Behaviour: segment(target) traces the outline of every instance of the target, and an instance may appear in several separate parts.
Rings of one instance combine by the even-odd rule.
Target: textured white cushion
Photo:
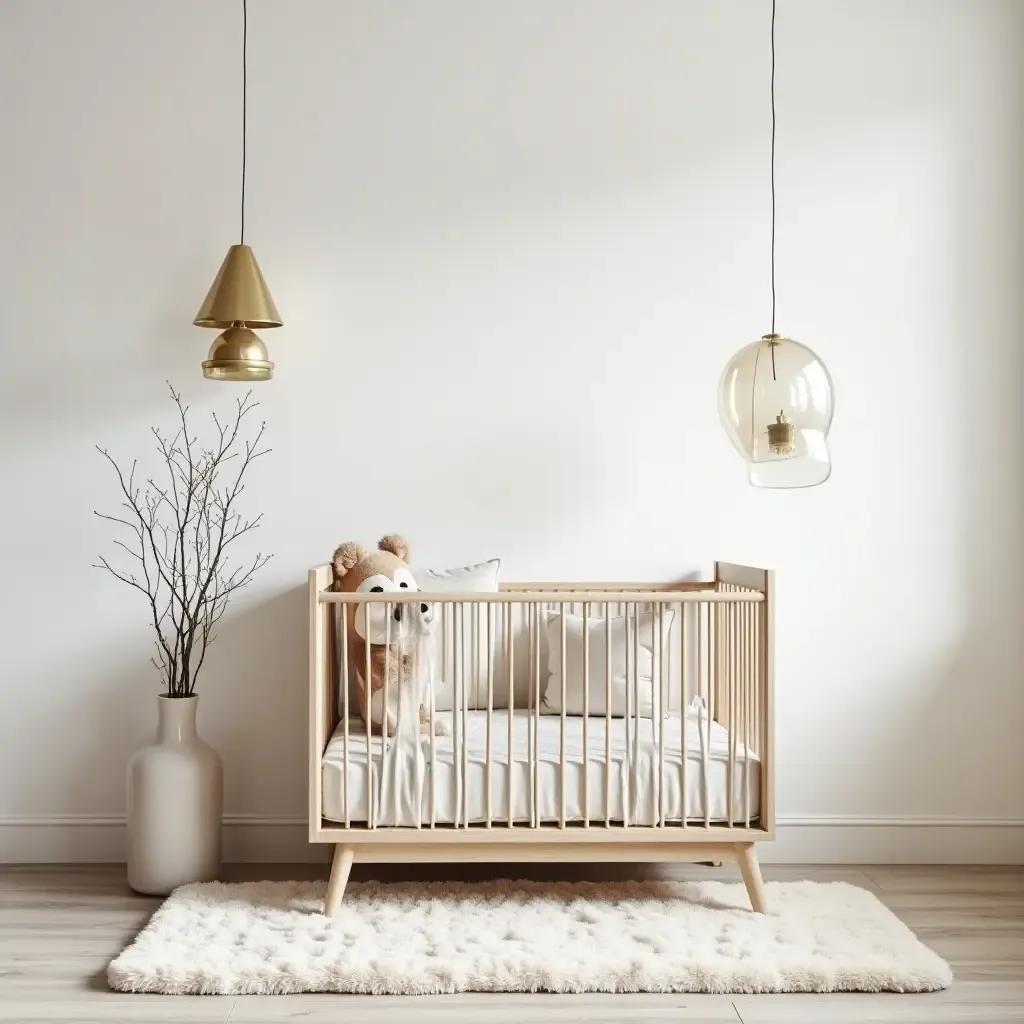
[[[464,619],[465,636],[459,645],[462,672],[464,676],[469,709],[485,708],[487,704],[487,671],[498,639],[496,609],[492,606],[492,645],[488,646],[487,605],[465,606]],[[497,593],[499,584],[500,559],[493,559],[482,563],[443,570],[410,567],[416,583],[423,592],[443,594],[474,593]],[[435,709],[448,710],[453,707],[457,665],[454,637],[448,637],[446,659],[444,630],[440,625],[434,632],[436,684],[435,689]],[[476,645],[471,641],[474,618],[476,627]],[[495,706],[503,706],[507,699],[500,703],[495,692]]]
[[[661,705],[662,668],[667,665],[675,610],[665,609],[660,612],[662,621],[660,638],[656,612],[641,613],[637,618],[620,616],[607,619],[588,617],[585,640],[583,615],[565,614],[565,710],[567,714],[580,715],[584,713],[584,642],[589,647],[589,714],[604,715],[606,711],[607,666],[610,660],[611,686],[611,716],[624,716],[627,711],[627,679],[638,678],[637,694],[631,693],[629,710],[632,715],[643,718],[655,718]],[[548,649],[548,676],[543,699],[543,712],[560,713],[562,709],[561,612],[550,612],[546,619],[545,626]],[[606,620],[610,634],[610,659],[606,659]],[[661,650],[657,650],[659,637]]]

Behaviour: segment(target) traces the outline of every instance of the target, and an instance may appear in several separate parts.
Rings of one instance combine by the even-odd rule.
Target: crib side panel
[[[311,842],[316,840],[320,829],[322,814],[322,757],[335,727],[335,710],[333,670],[333,621],[336,609],[334,605],[319,603],[319,594],[331,586],[330,566],[323,565],[310,570],[308,576],[309,622],[309,720],[308,765],[309,834]]]
[[[714,610],[710,627],[711,661],[709,668],[709,694],[713,721],[729,730],[730,738],[738,737],[744,747],[753,747],[761,764],[758,791],[759,827],[771,836],[774,832],[775,809],[774,804],[774,678],[775,644],[774,638],[775,574],[772,570],[716,561],[714,589],[718,594],[735,595],[758,593],[764,596],[762,602],[745,607],[719,603]],[[730,771],[734,764],[730,754]]]
[[[769,571],[746,569],[738,578],[761,584],[762,590],[720,580],[688,590],[616,584],[616,589],[511,587],[502,594],[340,594],[331,592],[329,567],[310,581],[310,835],[316,841],[336,841],[339,826],[384,835],[394,826],[456,833],[501,830],[510,837],[550,829],[572,844],[575,829],[639,836],[655,831],[676,834],[680,843],[727,835],[736,843],[771,837],[774,825],[772,678],[774,577]],[[422,602],[427,595],[438,624],[429,665],[441,668],[452,705],[428,711],[425,736],[416,741],[358,735],[352,762],[346,730],[344,762],[332,749],[331,771],[321,759],[337,721],[333,647],[344,649],[344,630],[335,642],[333,617],[352,605],[378,607],[389,630],[404,607]],[[488,654],[482,667],[485,701],[479,710],[467,711],[479,681],[455,652],[467,648],[474,673],[481,639]],[[514,680],[521,673],[525,686],[509,686],[508,707],[496,707],[493,698],[499,678]],[[392,808],[398,769],[423,790],[402,791],[401,814]],[[484,637],[472,634],[478,611],[486,612]],[[385,658],[383,706],[391,709],[388,672]]]

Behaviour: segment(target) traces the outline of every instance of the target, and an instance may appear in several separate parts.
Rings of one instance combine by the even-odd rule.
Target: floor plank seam
[[[880,897],[885,894],[893,891],[886,888],[886,886],[874,876],[869,867],[866,867],[863,871],[863,873],[879,893]]]

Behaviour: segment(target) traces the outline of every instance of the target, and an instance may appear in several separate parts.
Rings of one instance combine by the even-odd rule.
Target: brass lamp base
[[[213,361],[204,361],[202,365],[204,378],[224,382],[236,381],[247,382],[258,382],[272,379],[273,373],[273,363],[267,362],[259,365],[240,363],[217,363]]]
[[[241,324],[234,324],[217,337],[211,347],[208,359],[202,363],[204,378],[220,381],[265,381],[272,379],[274,364],[269,360],[265,345],[253,331]]]

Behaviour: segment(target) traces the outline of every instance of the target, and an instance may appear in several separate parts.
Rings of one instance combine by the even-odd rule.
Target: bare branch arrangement
[[[262,422],[251,440],[241,434],[257,404],[251,400],[251,391],[237,401],[232,422],[222,422],[215,413],[212,445],[203,445],[188,424],[189,408],[175,389],[168,385],[177,413],[177,430],[170,438],[157,428],[151,428],[167,473],[163,486],[151,478],[136,482],[137,460],[126,474],[106,449],[97,448],[116,471],[123,499],[118,515],[94,514],[128,529],[133,538],[113,541],[131,559],[131,569],[119,571],[102,555],[96,565],[145,595],[156,634],[156,655],[152,660],[170,697],[191,697],[209,645],[216,637],[214,630],[234,592],[247,585],[272,556],[258,553],[252,561],[232,566],[229,549],[234,542],[259,526],[263,514],[247,520],[235,507],[244,489],[243,479],[251,463],[271,450],[260,447],[266,426]]]

